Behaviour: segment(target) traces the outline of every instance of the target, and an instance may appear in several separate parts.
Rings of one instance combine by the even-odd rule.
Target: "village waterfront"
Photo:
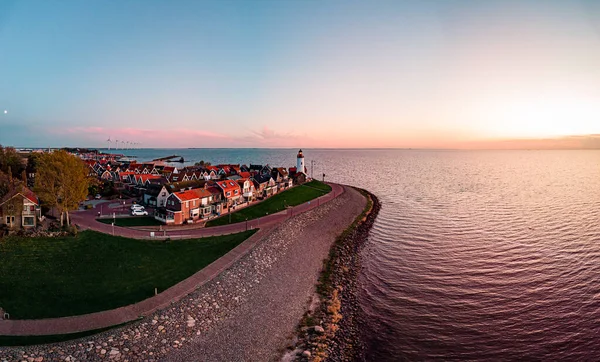
[[[598,261],[600,257],[600,205],[600,184],[599,151],[524,151],[348,150],[304,149],[308,174],[320,179],[362,187],[374,193],[381,202],[381,209],[361,253],[362,267],[358,279],[358,301],[363,318],[360,331],[368,360],[429,359],[442,355],[453,359],[563,359],[595,360],[600,358],[595,347],[600,314],[596,300],[600,292]],[[202,160],[214,163],[254,163],[292,166],[295,160],[296,149],[141,149],[110,151],[136,157],[141,162],[174,154],[184,157],[186,165]]]
[[[525,359],[530,358],[553,359],[564,357],[592,360],[600,358],[595,347],[600,314],[596,300],[600,292],[600,272],[597,266],[600,259],[600,174],[598,150],[522,150],[492,151],[424,150],[306,150],[308,173],[330,181],[359,186],[372,192],[380,199],[382,207],[362,254],[359,301],[365,316],[362,331],[369,360],[426,359],[441,355],[459,359]],[[132,150],[127,152],[144,160],[168,154],[179,154],[190,162],[206,159],[216,162],[256,162],[276,164],[293,164],[293,150],[265,149],[199,149],[195,150]]]

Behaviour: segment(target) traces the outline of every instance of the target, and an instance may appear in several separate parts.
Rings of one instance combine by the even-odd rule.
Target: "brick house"
[[[198,219],[208,217],[212,212],[212,207],[213,197],[212,193],[204,189],[191,189],[172,193],[167,199],[164,209],[160,208],[155,212],[155,218],[168,224],[174,224],[179,225],[184,223],[197,221]]]
[[[35,227],[41,217],[41,211],[38,198],[31,190],[23,186],[10,192],[0,200],[0,224],[6,225],[10,228],[28,228]]]
[[[242,196],[242,191],[239,184],[235,181],[231,180],[224,180],[220,181],[217,181],[216,184],[222,191],[223,199],[225,200],[228,207],[235,205],[241,202]]]

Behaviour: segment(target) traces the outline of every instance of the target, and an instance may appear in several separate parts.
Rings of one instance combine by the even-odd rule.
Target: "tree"
[[[49,207],[56,207],[60,215],[61,226],[63,226],[65,217],[67,225],[70,225],[69,211],[77,209],[80,202],[86,198],[90,181],[88,175],[88,171],[82,160],[62,150],[51,153],[46,153],[38,156],[37,169],[37,174],[35,180],[35,189],[41,201]]]
[[[195,163],[195,166],[207,167],[211,165],[211,163],[203,160],[199,160],[201,161]]]
[[[0,170],[0,200],[7,194],[11,191],[11,187],[12,187],[11,183],[11,178],[5,173]]]
[[[13,216],[8,220],[9,227],[13,226],[14,219],[20,217],[23,211],[23,205],[21,199],[17,198],[12,198],[16,193],[21,191],[23,184],[17,180],[13,179],[10,174],[10,166],[8,174],[0,171],[0,202],[4,202],[1,207],[4,214]]]
[[[27,186],[30,187],[34,187],[35,175],[37,172],[37,168],[38,158],[40,154],[38,153],[30,153],[27,159],[27,162],[26,171],[28,175],[31,175],[31,177],[28,177]]]
[[[11,171],[10,173],[12,177],[19,177],[22,171],[25,167],[23,159],[16,150],[12,147],[2,147],[0,144],[0,170],[6,173],[9,173],[9,168]]]

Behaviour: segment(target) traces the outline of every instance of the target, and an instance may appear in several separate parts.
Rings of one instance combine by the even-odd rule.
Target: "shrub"
[[[75,236],[77,235],[78,231],[76,225],[71,225],[67,227],[67,232],[72,235]]]

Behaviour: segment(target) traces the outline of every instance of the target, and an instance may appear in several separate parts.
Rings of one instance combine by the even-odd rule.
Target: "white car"
[[[148,215],[148,211],[136,209],[131,212],[131,215],[136,216],[146,216]]]
[[[145,209],[144,206],[138,204],[134,204],[131,206],[131,210],[139,210],[143,211]]]

